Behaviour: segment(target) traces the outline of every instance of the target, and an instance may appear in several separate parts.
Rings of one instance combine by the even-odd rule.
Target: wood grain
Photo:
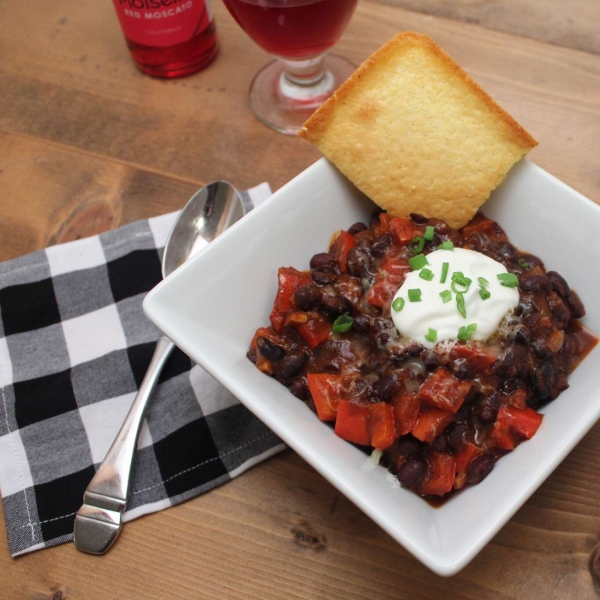
[[[600,36],[598,32],[600,21],[600,3],[587,0],[506,0],[455,0],[451,2],[444,0],[379,0],[383,3],[422,13],[478,25],[490,29],[515,34],[548,43],[596,54],[600,54]]]
[[[229,484],[175,508],[127,524],[117,546],[102,558],[78,553],[71,543],[11,560],[6,544],[0,543],[0,597],[47,599],[187,598],[246,599],[331,598],[350,599],[589,600],[600,590],[600,426],[595,427],[538,491],[467,568],[449,580],[430,573],[296,455],[289,451],[262,464]],[[186,79],[166,83],[140,75],[130,61],[110,2],[56,0],[0,1],[0,40],[4,51],[0,63],[0,261],[63,240],[180,207],[201,182],[224,177],[243,188],[267,179],[276,189],[318,158],[318,152],[305,142],[272,133],[251,117],[245,94],[254,74],[268,57],[243,35],[219,2],[214,3],[221,45],[220,57],[209,69]],[[453,13],[451,20],[363,0],[337,51],[359,62],[398,31],[406,28],[429,33],[541,142],[531,159],[596,201],[600,202],[600,56],[495,31],[463,21],[466,13]],[[455,10],[490,10],[500,2],[451,3]],[[515,23],[522,11],[515,0],[505,0],[501,5],[513,15]],[[543,39],[532,25],[523,36]],[[433,6],[425,0],[413,8]]]
[[[0,260],[6,260],[49,245],[95,234],[131,221],[180,208],[201,184],[166,176],[67,148],[53,143],[19,135],[0,133],[0,186],[2,197],[0,208]]]

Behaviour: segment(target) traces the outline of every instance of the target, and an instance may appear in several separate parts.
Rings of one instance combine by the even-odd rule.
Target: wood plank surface
[[[260,465],[229,484],[175,508],[128,523],[117,545],[103,558],[79,554],[71,543],[11,560],[5,543],[0,543],[0,598],[64,599],[203,598],[478,599],[586,600],[597,597],[595,584],[600,580],[600,474],[600,427],[595,427],[539,490],[468,567],[451,579],[438,578],[421,565],[291,450]],[[276,189],[320,156],[304,141],[275,134],[253,119],[245,95],[253,75],[269,58],[244,36],[219,2],[214,2],[222,51],[213,66],[189,78],[171,82],[153,80],[138,73],[130,61],[110,2],[55,0],[3,0],[0,11],[0,260],[181,206],[202,181],[224,177],[243,188],[267,179]],[[358,63],[399,30],[412,29],[429,33],[541,142],[530,158],[595,201],[600,203],[600,56],[495,31],[476,25],[437,17],[361,0],[356,15],[336,50]],[[501,4],[518,17],[519,7],[511,0]]]
[[[593,0],[457,0],[450,2],[446,0],[379,0],[383,3],[427,14],[478,25],[490,29],[514,34],[557,45],[600,55],[600,3]]]

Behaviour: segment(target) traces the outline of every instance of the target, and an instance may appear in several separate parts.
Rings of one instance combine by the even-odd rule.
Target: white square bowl
[[[306,269],[312,255],[326,250],[333,233],[359,220],[368,221],[373,205],[324,158],[298,176],[159,285],[145,298],[144,309],[148,317],[175,343],[216,378],[289,445],[411,553],[439,575],[449,576],[463,568],[510,518],[600,417],[600,390],[599,347],[595,348],[570,377],[570,388],[542,411],[546,414],[537,435],[500,460],[490,475],[480,484],[459,493],[439,508],[434,508],[413,493],[392,484],[385,468],[366,469],[366,454],[339,438],[281,384],[258,371],[245,355],[256,328],[270,324],[268,318],[277,288],[277,270],[280,265]],[[483,207],[486,214],[499,222],[515,245],[540,257],[548,269],[557,270],[580,295],[589,313],[582,321],[592,330],[600,333],[600,306],[593,301],[600,286],[600,208],[532,163],[521,161]]]

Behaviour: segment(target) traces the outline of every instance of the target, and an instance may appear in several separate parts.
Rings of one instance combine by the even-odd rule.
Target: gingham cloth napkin
[[[74,515],[82,503],[84,491],[119,430],[147,368],[160,333],[142,313],[142,299],[161,278],[162,249],[177,212],[138,222],[99,235],[52,247],[0,264],[0,484],[10,551],[13,556],[72,540]],[[281,441],[211,377],[177,348],[167,363],[148,408],[134,461],[130,499],[124,521],[180,503],[230,480],[253,465],[283,449]],[[247,191],[255,205],[271,194],[267,183]]]

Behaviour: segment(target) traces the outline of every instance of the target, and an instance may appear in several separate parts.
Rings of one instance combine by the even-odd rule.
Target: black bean
[[[573,318],[582,318],[585,314],[585,308],[578,295],[574,290],[569,290],[569,291],[565,299],[569,307],[571,314]]]
[[[553,290],[558,293],[561,297],[566,298],[569,291],[569,287],[565,279],[558,273],[554,271],[548,271],[546,274],[548,278],[551,282]]]
[[[452,372],[455,377],[462,380],[467,379],[471,379],[475,376],[475,371],[466,359],[456,359],[453,365]]]
[[[543,263],[537,256],[529,254],[521,254],[520,259],[527,263],[529,270],[537,266],[543,268]]]
[[[383,256],[388,248],[392,243],[392,239],[390,234],[384,233],[375,239],[371,247],[371,252],[373,256],[379,257]]]
[[[313,256],[310,261],[310,266],[311,268],[331,267],[335,268],[337,266],[337,262],[335,256],[329,253],[318,253]]]
[[[571,311],[567,305],[556,292],[552,291],[547,297],[548,305],[551,311],[557,325],[561,329],[567,326],[571,316]]]
[[[531,381],[537,395],[542,401],[553,397],[553,390],[555,382],[559,374],[556,365],[551,361],[546,361],[533,367],[531,374]]]
[[[423,353],[422,358],[423,362],[429,371],[430,370],[435,369],[439,364],[439,358],[437,354],[432,351],[428,350]]]
[[[425,348],[416,342],[406,340],[403,342],[396,342],[389,345],[388,350],[390,357],[397,362],[420,356]]]
[[[424,224],[428,223],[429,219],[426,217],[420,214],[416,213],[410,213],[410,217],[414,223],[420,224]]]
[[[493,455],[489,453],[484,453],[484,454],[477,456],[472,462],[467,474],[467,483],[472,484],[477,484],[487,477],[494,467],[495,461]]]
[[[387,330],[394,330],[394,324],[392,320],[387,318],[379,317],[375,318],[371,321],[371,329],[376,333]]]
[[[525,345],[529,343],[531,336],[529,329],[524,324],[518,324],[511,329],[507,336],[509,340],[514,341],[520,344]]]
[[[306,376],[301,376],[294,380],[290,386],[290,391],[293,395],[302,400],[307,400],[310,396],[310,392],[309,390]]]
[[[475,402],[472,408],[472,413],[483,425],[495,423],[500,405],[500,397],[495,393],[490,396],[482,398]]]
[[[524,291],[539,292],[537,291],[550,292],[552,289],[552,284],[550,280],[547,276],[543,275],[526,275],[521,277],[519,283],[519,287]]]
[[[358,379],[354,380],[349,391],[349,395],[354,398],[359,398],[371,401],[371,400],[375,399],[376,393],[373,384],[368,381],[364,379]]]
[[[387,401],[391,400],[396,391],[398,390],[400,383],[399,377],[396,373],[392,373],[384,376],[380,379],[377,390],[377,394],[379,398],[383,401]]]
[[[368,254],[363,250],[355,246],[349,252],[347,258],[347,269],[353,276],[362,277],[365,271],[370,266],[370,260]]]
[[[343,296],[338,295],[336,296],[326,296],[321,299],[320,310],[329,316],[336,317],[351,311],[353,307],[351,302]]]
[[[431,442],[431,446],[435,451],[442,452],[446,451],[449,448],[448,439],[445,433],[442,433]]]
[[[360,222],[356,222],[348,229],[348,233],[352,235],[354,235],[361,232],[366,230],[368,228],[367,227],[364,223]]]
[[[523,377],[528,373],[529,367],[529,352],[525,347],[517,344],[511,344],[497,360],[493,363],[492,368],[493,372],[504,377]]]
[[[468,426],[466,422],[461,420],[450,424],[446,429],[445,432],[447,436],[448,443],[450,447],[457,450],[461,448],[465,441],[468,430]]]
[[[285,357],[285,353],[284,349],[262,336],[257,337],[257,345],[259,350],[263,357],[272,362],[277,362],[281,361]]]
[[[411,435],[404,435],[396,442],[396,446],[399,453],[407,457],[412,455],[421,454],[423,450],[423,446],[422,442],[421,442]]]
[[[517,252],[513,245],[508,242],[502,242],[498,245],[498,249],[503,258],[505,258],[507,261],[517,258]]]
[[[311,269],[311,277],[315,283],[322,286],[331,285],[336,281],[337,277],[336,273],[329,271],[324,268],[317,269]]]
[[[302,286],[297,289],[294,295],[294,303],[297,308],[302,311],[310,311],[317,308],[321,300],[322,293],[314,284],[308,284]]]
[[[397,475],[398,480],[404,485],[409,486],[415,485],[425,474],[427,470],[427,464],[423,457],[416,457],[414,456],[409,458],[402,464],[398,470]]]
[[[279,374],[283,380],[289,380],[297,376],[305,365],[308,360],[308,355],[304,353],[294,352],[295,353],[290,353],[280,362]]]
[[[360,333],[364,335],[368,335],[370,330],[371,318],[366,315],[360,314],[354,318],[352,327],[354,331]]]

